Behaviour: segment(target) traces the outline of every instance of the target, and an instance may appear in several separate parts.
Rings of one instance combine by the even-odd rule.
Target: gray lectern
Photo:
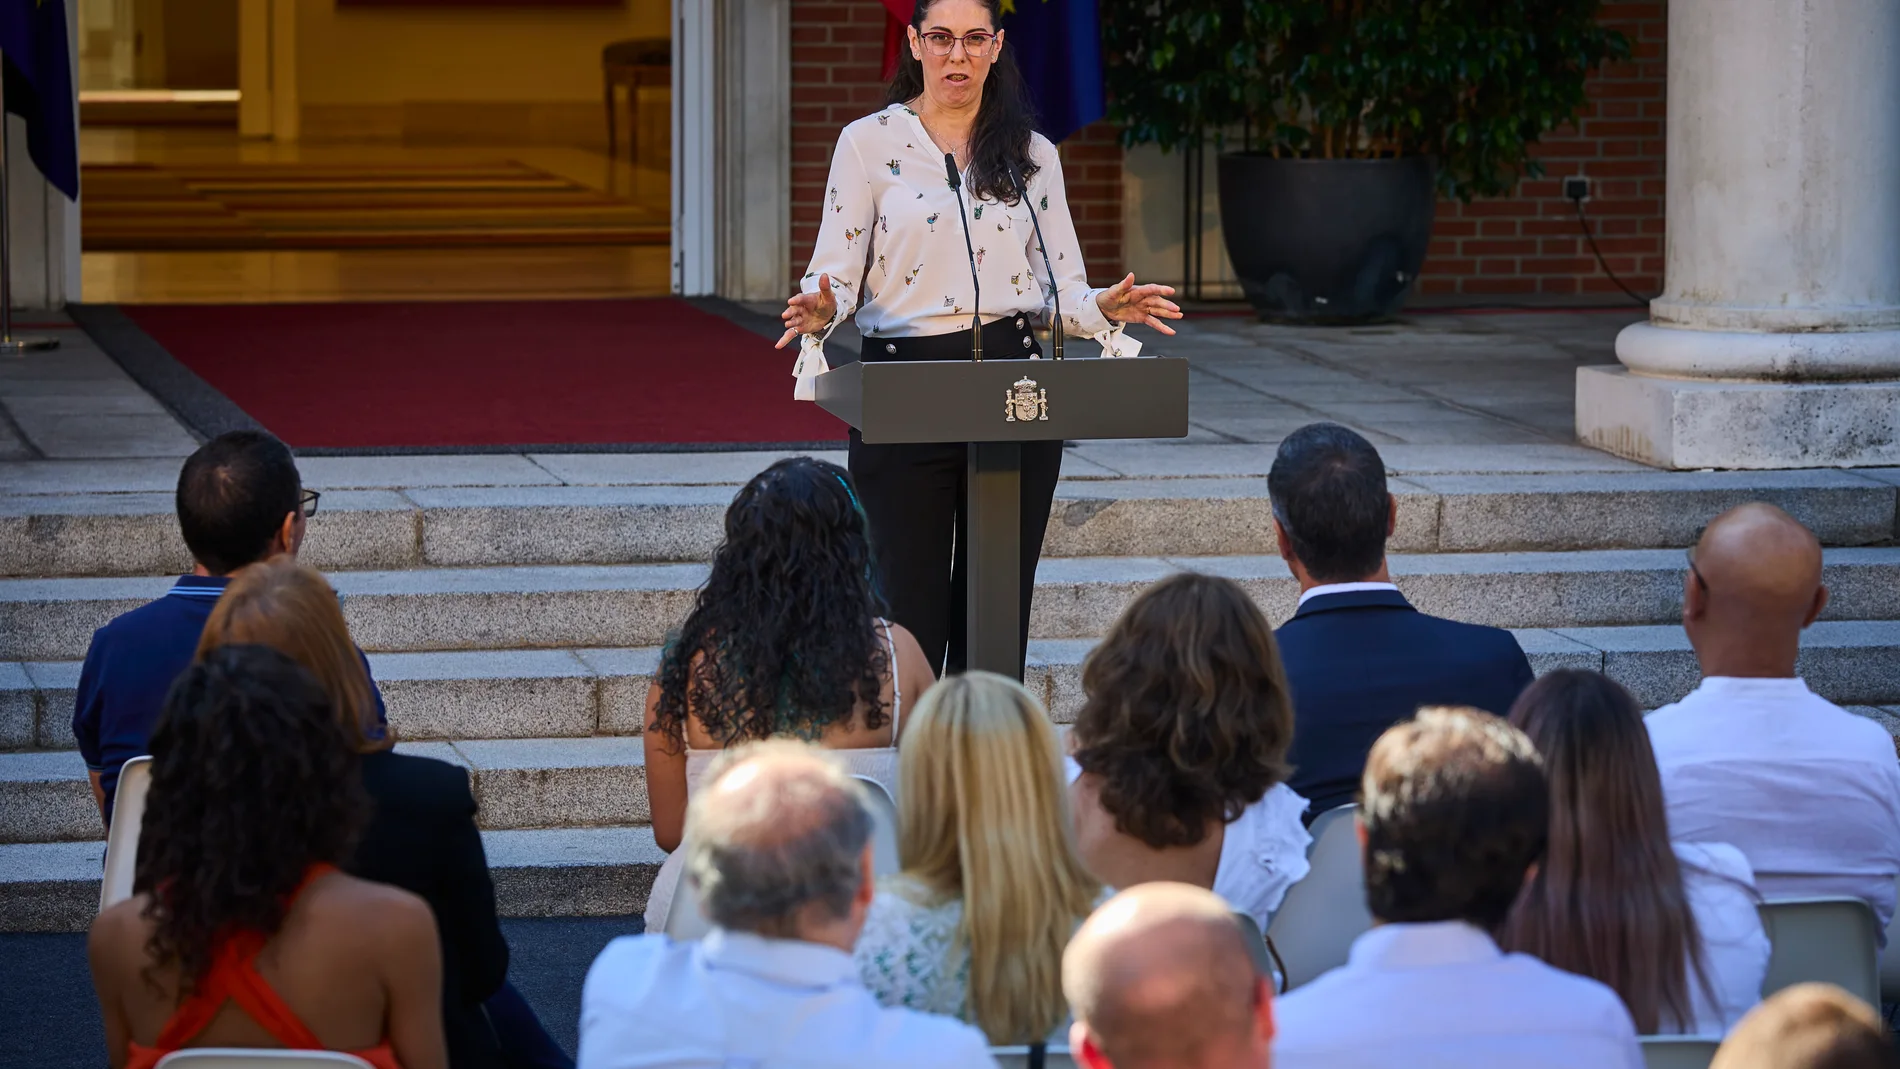
[[[970,535],[967,615],[969,666],[1020,677],[1020,507],[1021,441],[1181,437],[1188,433],[1188,361],[1179,358],[1067,359],[847,363],[816,378],[816,403],[853,426],[868,444],[968,442],[968,528]]]

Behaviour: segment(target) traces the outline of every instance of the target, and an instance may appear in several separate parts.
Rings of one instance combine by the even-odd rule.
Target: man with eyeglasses
[[[149,735],[171,684],[193,660],[204,625],[232,573],[256,561],[298,552],[321,495],[304,487],[288,447],[265,432],[247,430],[226,433],[201,446],[184,464],[175,493],[181,534],[194,560],[194,570],[180,577],[165,596],[116,618],[94,634],[78,683],[72,729],[88,768],[92,789],[103,819],[109,824],[120,770],[126,761],[146,753]],[[379,718],[384,714],[380,692],[375,695]]]
[[[1883,932],[1894,913],[1900,864],[1900,768],[1893,738],[1879,724],[1848,712],[1812,692],[1798,674],[1800,634],[1828,604],[1820,542],[1806,527],[1772,504],[1752,503],[1730,510],[1711,522],[1690,554],[1684,581],[1683,625],[1701,668],[1701,685],[1682,700],[1646,717],[1664,791],[1671,837],[1680,842],[1730,842],[1747,856],[1764,897],[1852,896],[1868,901]]]

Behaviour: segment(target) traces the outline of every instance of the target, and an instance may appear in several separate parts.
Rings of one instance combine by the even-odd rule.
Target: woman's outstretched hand
[[[838,303],[832,292],[828,274],[820,274],[818,281],[818,291],[814,293],[801,293],[788,298],[788,308],[780,315],[787,329],[774,348],[782,349],[800,335],[817,332],[830,323],[837,313]]]
[[[1136,285],[1134,273],[1130,273],[1114,286],[1096,293],[1096,303],[1107,319],[1114,322],[1145,324],[1167,335],[1175,335],[1175,331],[1164,323],[1162,319],[1182,319],[1182,314],[1178,306],[1167,298],[1175,292],[1172,287],[1156,284]]]

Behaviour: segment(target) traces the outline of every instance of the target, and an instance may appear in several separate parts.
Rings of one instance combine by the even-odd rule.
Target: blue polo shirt
[[[117,617],[94,633],[82,670],[77,690],[72,727],[87,768],[100,773],[108,819],[112,810],[119,770],[127,760],[149,753],[149,737],[173,683],[192,662],[209,615],[229,581],[227,577],[181,576],[166,596]],[[379,723],[387,723],[383,699],[371,678]]]

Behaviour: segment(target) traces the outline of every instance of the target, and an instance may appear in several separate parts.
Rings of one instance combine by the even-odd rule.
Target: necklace
[[[953,142],[936,129],[931,120],[913,105],[911,110],[937,147],[942,148],[947,147],[958,163],[959,168],[968,164],[970,138],[967,133],[961,142]]]

